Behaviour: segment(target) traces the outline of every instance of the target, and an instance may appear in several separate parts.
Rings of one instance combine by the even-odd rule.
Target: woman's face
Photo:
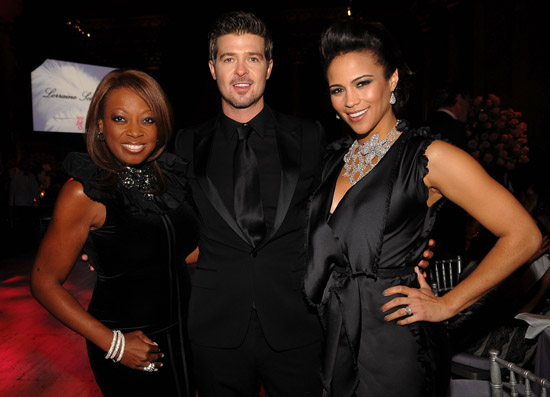
[[[359,52],[351,52],[335,57],[327,69],[327,76],[332,104],[338,114],[353,130],[356,134],[361,135],[373,133],[380,133],[383,137],[395,124],[395,117],[389,102],[391,94],[397,85],[398,79],[397,69],[390,78],[386,81],[384,68],[378,64],[370,52],[361,51]]]
[[[105,141],[109,149],[116,158],[124,164],[131,165],[137,165],[146,161],[156,148],[157,138],[157,127],[151,110],[144,100],[131,89],[122,87],[112,90],[108,95],[104,104],[104,118],[99,121],[99,127],[105,136]]]

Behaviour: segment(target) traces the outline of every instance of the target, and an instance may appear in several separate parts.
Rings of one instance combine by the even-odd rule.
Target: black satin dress
[[[326,341],[322,374],[326,396],[338,397],[361,396],[385,396],[404,397],[446,395],[449,372],[449,356],[443,324],[420,322],[405,326],[385,321],[381,306],[394,297],[383,297],[382,291],[394,285],[419,286],[414,268],[420,260],[441,203],[427,207],[428,190],[423,181],[427,171],[427,159],[423,153],[434,138],[428,136],[424,130],[412,131],[402,121],[397,129],[404,131],[375,168],[347,192],[332,215],[330,211],[336,181],[343,166],[343,157],[351,145],[352,139],[338,141],[329,148],[321,182],[310,203],[308,262],[305,279],[305,291],[308,298],[318,309],[326,331]]]
[[[111,329],[119,329],[124,333],[141,330],[151,339],[157,343],[165,356],[162,360],[164,365],[156,373],[134,370],[105,358],[105,352],[87,341],[89,359],[96,381],[105,396],[194,396],[190,379],[190,354],[187,343],[187,309],[190,290],[190,280],[185,261],[186,256],[198,245],[198,224],[191,206],[186,201],[185,163],[177,157],[165,152],[158,161],[167,181],[167,192],[159,196],[149,196],[142,193],[131,182],[124,187],[120,180],[114,190],[107,191],[99,189],[95,183],[102,171],[92,162],[87,154],[71,153],[63,162],[68,174],[83,183],[85,194],[106,206],[106,218],[103,227],[90,232],[84,248],[95,268],[97,279],[88,309],[89,313]]]

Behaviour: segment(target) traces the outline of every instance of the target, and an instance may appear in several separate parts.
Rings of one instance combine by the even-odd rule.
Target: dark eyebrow
[[[374,75],[370,74],[367,74],[359,76],[352,80],[353,84],[354,83],[358,81],[367,77],[374,77]],[[340,84],[334,84],[329,86],[329,89],[332,89],[334,87],[338,87],[342,85]]]
[[[249,56],[263,57],[263,54],[260,52],[255,52],[251,51],[253,52],[247,52],[245,53]],[[221,53],[219,56],[220,58],[226,56],[234,56],[238,53],[234,52],[228,52],[224,53]]]
[[[367,74],[359,76],[352,80],[352,82],[355,82],[362,79],[366,77],[374,77],[374,75],[370,74]]]

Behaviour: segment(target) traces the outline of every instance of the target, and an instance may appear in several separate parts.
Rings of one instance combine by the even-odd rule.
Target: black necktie
[[[249,124],[244,124],[237,128],[238,138],[238,142],[235,150],[233,166],[234,180],[234,210],[237,223],[248,238],[254,247],[262,240],[266,232],[266,227],[264,221],[260,189],[260,184],[257,161],[254,153],[248,142],[248,138],[254,129]]]

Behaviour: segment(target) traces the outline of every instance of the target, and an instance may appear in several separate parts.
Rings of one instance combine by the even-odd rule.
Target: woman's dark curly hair
[[[334,22],[322,35],[320,46],[321,58],[325,75],[330,64],[337,56],[352,52],[368,52],[372,54],[379,65],[383,66],[385,73],[385,78],[389,79],[397,68],[399,76],[399,82],[394,92],[397,102],[393,106],[395,111],[401,110],[407,102],[409,95],[409,90],[413,73],[406,63],[402,53],[391,33],[380,22],[367,22],[360,19],[348,18]]]

